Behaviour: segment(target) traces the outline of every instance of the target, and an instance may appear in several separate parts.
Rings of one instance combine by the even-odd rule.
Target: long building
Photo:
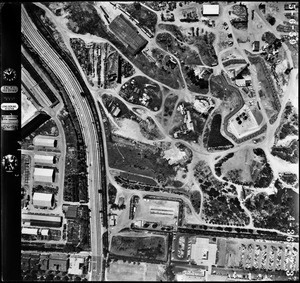
[[[38,168],[34,168],[34,181],[37,182],[42,182],[51,183],[55,182],[55,171],[54,169]]]
[[[24,213],[23,211],[22,216],[22,220],[23,224],[29,224],[30,226],[34,226],[53,227],[61,227],[62,221],[62,217],[60,216],[50,216],[46,214],[36,214]]]
[[[34,162],[37,163],[47,164],[50,165],[55,164],[56,158],[55,160],[55,156],[48,155],[44,155],[36,154],[34,156]]]
[[[115,18],[110,24],[109,27],[112,31],[122,42],[131,54],[134,55],[138,53],[140,51],[146,46],[148,42],[144,37],[139,34],[137,29],[135,27],[130,21],[125,18],[123,14],[121,14]]]
[[[40,135],[35,137],[33,142],[34,144],[34,146],[49,147],[57,147],[57,140],[55,138],[47,136],[40,136]]]

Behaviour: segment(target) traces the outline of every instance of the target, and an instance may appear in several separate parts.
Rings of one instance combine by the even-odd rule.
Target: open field
[[[135,263],[124,262],[122,259],[117,261],[113,261],[106,270],[106,277],[108,281],[145,281],[156,281],[160,266],[160,265],[153,264],[142,262]]]
[[[151,234],[131,233],[127,235],[123,233],[112,237],[111,247],[110,254],[117,256],[123,256],[127,258],[131,258],[133,260],[150,260],[166,261],[167,257],[167,240],[166,236],[161,235],[157,234]]]

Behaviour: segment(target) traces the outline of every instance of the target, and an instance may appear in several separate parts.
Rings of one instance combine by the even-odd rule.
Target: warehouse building
[[[27,224],[29,224],[31,226],[57,227],[61,227],[62,221],[62,217],[60,216],[51,216],[44,214],[38,214],[22,213],[22,223],[26,225]]]
[[[46,147],[50,147],[54,148],[57,147],[57,140],[54,138],[48,136],[44,136],[38,135],[40,136],[36,136],[33,141],[35,147],[36,146]]]
[[[34,168],[34,181],[37,182],[42,182],[51,183],[55,182],[55,171],[54,169],[38,168]]]
[[[52,165],[56,163],[56,160],[55,156],[48,155],[44,155],[36,154],[34,156],[34,162],[36,163],[40,163],[45,164]]]
[[[54,199],[53,194],[45,193],[34,193],[33,198],[33,205],[39,207],[46,207],[50,208],[53,207],[54,203]]]
[[[203,10],[202,12],[203,16],[218,16],[219,14],[219,5],[217,4],[204,4],[203,6]]]
[[[24,235],[35,235],[35,237],[38,233],[38,229],[36,228],[23,227],[21,231],[21,234]]]
[[[127,20],[123,14],[121,14],[115,18],[110,24],[109,27],[112,31],[125,46],[132,55],[134,55],[141,51],[147,44],[149,42],[139,34],[137,30],[132,23],[128,20]]]

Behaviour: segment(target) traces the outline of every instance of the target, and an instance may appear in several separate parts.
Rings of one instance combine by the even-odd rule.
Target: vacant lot
[[[134,4],[120,4],[120,6],[139,22],[138,26],[142,28],[147,27],[153,34],[155,31],[157,21],[157,17],[156,13],[153,12],[143,6],[138,2],[134,2]]]
[[[278,97],[270,74],[262,58],[258,57],[254,57],[248,56],[250,62],[254,65],[255,65],[257,73],[257,78],[259,79],[260,83],[261,89],[259,93],[261,100],[262,98],[262,103],[266,110],[269,119],[271,124],[274,123],[281,108],[281,105]]]
[[[118,261],[110,263],[110,267],[106,269],[106,277],[108,281],[145,281],[157,281],[157,276],[159,271],[160,265],[152,264],[143,262],[131,263],[125,262],[122,260],[118,260]]]
[[[140,143],[137,144],[121,143],[122,139],[118,138],[119,142],[107,142],[108,152],[110,152],[109,157],[109,165],[110,167],[150,177],[157,181],[159,183],[166,184],[175,177],[176,173],[174,166],[171,166],[165,158],[161,157],[161,150],[152,146]]]
[[[164,236],[156,234],[152,234],[147,233],[145,236],[137,234],[136,235],[132,234],[128,235],[121,235],[113,236],[112,240],[110,254],[122,256],[127,257],[133,260],[153,260],[166,261],[167,257],[167,238]]]

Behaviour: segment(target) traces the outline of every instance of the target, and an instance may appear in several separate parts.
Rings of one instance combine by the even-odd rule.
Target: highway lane
[[[49,66],[65,87],[65,91],[67,92],[73,104],[82,128],[83,134],[87,148],[87,164],[90,164],[88,171],[88,183],[90,195],[91,221],[91,237],[92,259],[92,266],[94,267],[92,273],[92,280],[99,280],[102,266],[102,258],[101,221],[99,212],[100,208],[100,201],[98,193],[101,178],[99,169],[100,161],[99,151],[96,130],[93,124],[93,117],[92,117],[86,102],[81,96],[82,88],[66,64],[41,35],[29,17],[24,7],[22,5],[22,31],[39,55]]]

